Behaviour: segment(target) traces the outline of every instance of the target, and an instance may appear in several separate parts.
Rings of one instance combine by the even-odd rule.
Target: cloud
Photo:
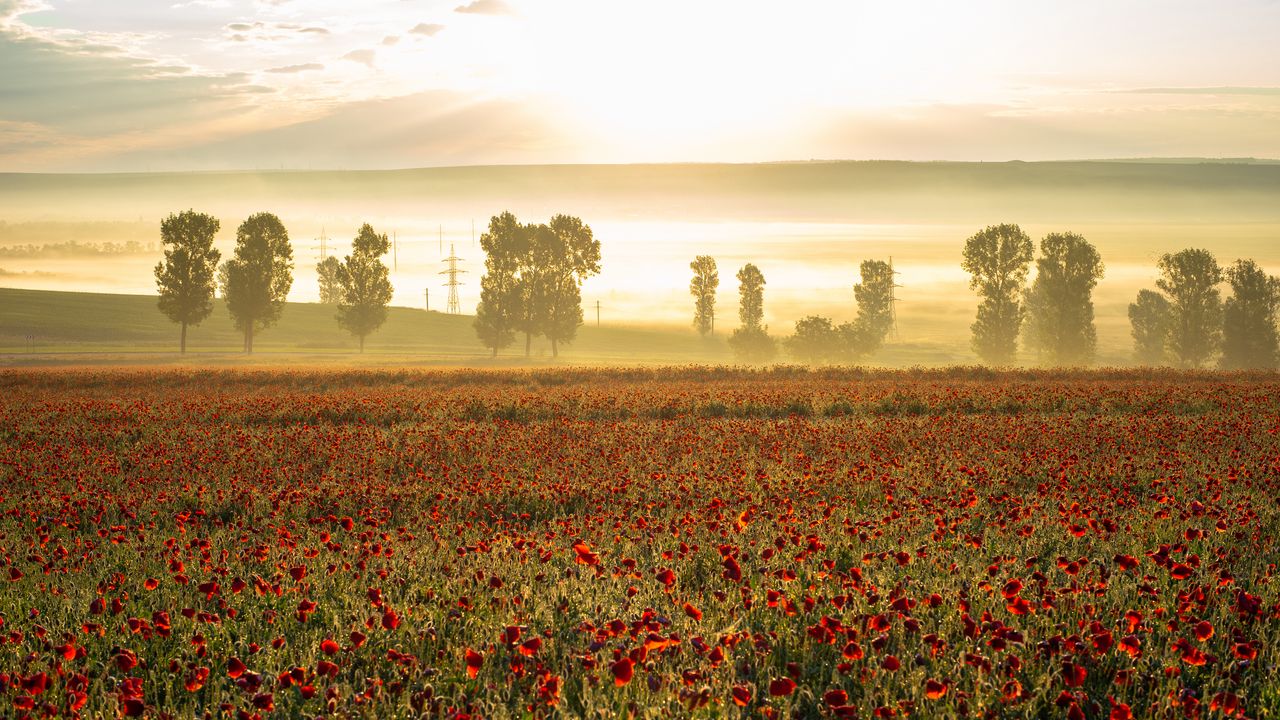
[[[376,56],[375,50],[371,49],[359,49],[348,52],[339,59],[355,62],[366,65],[366,66],[373,67]]]
[[[293,40],[310,36],[327,36],[332,34],[329,29],[319,26],[307,26],[285,23],[265,23],[261,21],[253,22],[235,22],[228,24],[223,28],[229,33],[228,39],[234,42],[273,42]]]
[[[105,34],[65,33],[43,36],[41,30],[19,24],[0,27],[0,129],[0,169],[65,167],[89,161],[95,156],[154,146],[174,147],[203,132],[219,134],[216,129],[235,124],[258,104],[254,97],[274,90],[251,84],[251,76],[243,73],[205,74],[171,62],[161,63],[137,56]]]
[[[393,46],[399,43],[401,37],[394,35],[390,35],[383,38],[380,45],[387,46]]]
[[[1280,87],[1224,86],[1215,87],[1158,87],[1115,90],[1110,92],[1125,94],[1159,94],[1182,95],[1239,95],[1262,96],[1280,96]]]
[[[0,0],[0,27],[8,25],[10,21],[22,15],[52,9],[49,5],[41,0]]]
[[[454,11],[459,13],[470,14],[499,15],[515,15],[514,10],[503,0],[473,0],[470,3],[456,7]]]
[[[524,102],[496,100],[476,101],[455,92],[434,91],[395,98],[342,104],[324,117],[185,147],[179,151],[143,150],[81,164],[84,169],[123,169],[220,170],[266,168],[328,168],[373,169],[472,164],[565,162],[576,159],[575,138],[561,128],[551,108]]]
[[[290,74],[323,70],[325,66],[319,63],[307,63],[303,64],[299,64],[283,66],[266,69],[264,72],[279,74]]]
[[[445,28],[443,24],[424,23],[420,23],[408,31],[412,34],[427,36],[429,37],[437,34]]]

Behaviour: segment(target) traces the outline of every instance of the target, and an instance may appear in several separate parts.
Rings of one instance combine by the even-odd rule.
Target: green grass
[[[41,356],[90,353],[112,355],[176,353],[180,328],[159,313],[153,296],[45,291],[0,288],[0,353],[9,353],[11,362],[30,354]],[[577,339],[560,353],[565,361],[597,363],[658,361],[715,362],[729,360],[727,345],[719,338],[705,341],[689,330],[582,326]],[[471,363],[490,360],[488,351],[476,340],[470,315],[453,315],[392,306],[385,325],[367,339],[365,356],[415,356],[437,362]],[[266,355],[354,356],[358,347],[356,340],[337,325],[334,308],[311,303],[288,303],[279,322],[255,337],[255,353]],[[238,354],[242,343],[221,300],[211,316],[200,325],[188,330],[188,351],[195,355]],[[535,338],[532,357],[542,362],[550,358],[549,345]],[[523,358],[523,338],[500,354],[500,359]],[[34,348],[27,348],[26,335],[35,335]]]
[[[0,364],[177,362],[179,328],[158,312],[155,296],[51,291],[0,288]],[[255,362],[394,364],[489,365],[524,364],[522,336],[494,360],[475,338],[471,315],[453,315],[393,306],[383,327],[367,339],[365,354],[359,355],[357,340],[337,326],[334,308],[312,303],[288,303],[279,322],[255,337]],[[691,330],[676,327],[582,326],[574,342],[560,350],[560,364],[717,364],[734,362],[723,335],[703,340]],[[224,305],[219,300],[211,317],[188,331],[188,363],[242,362],[242,338],[234,328]],[[889,367],[938,366],[972,363],[961,350],[937,343],[895,343],[870,359],[871,364]],[[529,362],[540,365],[553,362],[548,342],[535,337]],[[25,338],[34,334],[33,347]]]

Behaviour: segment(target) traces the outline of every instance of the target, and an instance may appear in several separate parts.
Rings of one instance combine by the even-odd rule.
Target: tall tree
[[[894,322],[892,305],[895,280],[893,271],[888,262],[874,260],[864,260],[860,267],[861,282],[855,285],[854,294],[857,305],[857,315],[852,324],[846,323],[840,327],[840,332],[851,355],[856,358],[871,354],[881,347]]]
[[[974,325],[972,346],[983,361],[995,365],[1010,365],[1015,358],[1018,334],[1023,315],[1023,309],[1020,301],[1033,253],[1033,246],[1029,236],[1014,224],[1002,224],[988,227],[967,239],[964,250],[962,267],[973,276],[969,285],[983,297]]]
[[[385,322],[388,305],[392,297],[393,288],[389,280],[389,270],[381,259],[391,248],[387,234],[377,234],[367,222],[361,228],[352,245],[352,252],[339,265],[337,276],[340,290],[337,317],[339,325],[358,337],[360,352],[364,350],[365,338]]]
[[[519,311],[516,317],[516,327],[525,337],[525,358],[530,356],[533,337],[542,334],[547,322],[551,278],[549,270],[554,258],[554,238],[547,224],[525,224],[522,229],[523,242],[518,260],[517,283],[519,294]]]
[[[278,320],[283,309],[286,297],[292,283],[292,250],[287,232],[280,220],[273,214],[263,212],[251,216],[238,227],[234,257],[223,263],[219,271],[219,278],[225,300],[236,327],[244,333],[244,351],[252,354],[255,331],[267,328]]]
[[[763,290],[765,283],[764,276],[754,264],[748,263],[739,270],[736,276],[739,282],[740,304],[739,312],[740,324],[729,339],[729,343],[738,358],[750,362],[766,362],[772,359],[776,351],[775,343],[767,333],[767,328],[763,326]]]
[[[337,305],[340,301],[341,293],[338,277],[340,262],[336,256],[329,256],[316,265],[320,303],[328,305]]]
[[[209,215],[189,210],[178,214],[171,214],[161,222],[161,239],[164,250],[164,260],[155,267],[154,272],[159,292],[159,309],[172,321],[181,324],[180,352],[185,354],[188,325],[197,325],[212,313],[215,287],[215,275],[220,254],[213,246],[215,236],[220,228],[220,221]]]
[[[693,275],[690,285],[690,292],[695,300],[695,311],[693,325],[703,337],[714,332],[714,308],[719,279],[716,263],[712,256],[701,255],[696,257],[690,265]]]
[[[481,295],[474,322],[474,327],[481,341],[496,357],[498,350],[511,344],[514,339],[521,302],[521,289],[518,275],[528,244],[527,231],[509,211],[491,218],[488,231],[480,237],[481,248],[486,253],[485,272],[481,279]]]
[[[1225,271],[1226,278],[1232,289],[1232,296],[1225,301],[1223,312],[1223,340],[1221,366],[1227,369],[1245,369],[1252,368],[1275,369],[1280,361],[1280,339],[1277,335],[1277,315],[1280,310],[1280,278],[1269,276],[1252,260],[1239,260]]]
[[[1047,234],[1040,243],[1041,257],[1036,261],[1037,275],[1026,295],[1026,314],[1027,346],[1042,354],[1043,363],[1056,366],[1086,365],[1092,362],[1096,349],[1096,336],[1092,291],[1104,274],[1104,265],[1096,248],[1080,235],[1068,232]]]
[[[752,330],[762,330],[763,316],[763,292],[766,282],[762,273],[754,264],[748,263],[741,268],[736,275],[739,282],[740,305],[739,314],[741,328]]]
[[[1220,348],[1222,336],[1222,305],[1218,286],[1223,280],[1222,270],[1212,253],[1203,249],[1187,249],[1177,253],[1163,255],[1157,262],[1163,276],[1156,283],[1170,301],[1172,314],[1168,343],[1175,359],[1180,366],[1194,368],[1203,366]]]
[[[1135,359],[1142,365],[1155,366],[1163,364],[1166,352],[1166,344],[1172,320],[1171,305],[1165,297],[1156,291],[1143,289],[1138,294],[1135,302],[1129,305],[1128,314],[1131,324],[1131,332],[1134,342]]]
[[[545,307],[543,313],[542,333],[551,343],[553,357],[558,357],[559,344],[573,341],[578,328],[582,324],[581,285],[586,278],[598,274],[601,267],[601,246],[589,226],[579,218],[562,214],[552,217],[547,227],[548,233],[539,231],[538,235],[550,246],[545,254],[547,266],[542,269],[545,286]]]

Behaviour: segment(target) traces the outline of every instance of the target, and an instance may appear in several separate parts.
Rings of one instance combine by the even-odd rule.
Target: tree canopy
[[[358,338],[361,352],[363,352],[366,337],[384,323],[387,315],[387,307],[392,297],[393,288],[389,280],[389,270],[381,259],[391,248],[387,234],[378,234],[367,222],[361,228],[352,245],[352,252],[338,265],[337,276],[339,291],[337,319],[340,325]]]
[[[1280,362],[1280,340],[1277,336],[1277,314],[1280,309],[1280,278],[1268,276],[1254,260],[1240,260],[1226,269],[1225,276],[1232,289],[1232,296],[1225,301],[1223,309],[1223,337],[1221,365],[1227,369],[1244,369],[1251,368],[1274,369]]]
[[[154,269],[159,296],[158,307],[172,321],[181,325],[180,352],[185,353],[188,325],[197,325],[209,316],[213,309],[216,270],[221,254],[213,245],[215,237],[220,228],[220,221],[209,215],[190,210],[175,214],[171,214],[161,222],[161,239],[165,257]]]
[[[975,322],[972,326],[974,350],[985,363],[996,365],[1012,364],[1016,355],[1018,333],[1023,319],[1023,308],[1020,301],[1033,253],[1033,246],[1029,236],[1015,224],[1001,224],[988,227],[967,239],[963,253],[962,267],[972,275],[970,286],[982,296]]]
[[[1026,345],[1040,354],[1043,364],[1057,366],[1087,365],[1092,362],[1096,351],[1096,334],[1092,293],[1105,269],[1097,249],[1083,237],[1074,232],[1046,234],[1040,245],[1041,257],[1036,260],[1037,276],[1026,294]]]
[[[705,337],[714,331],[714,315],[716,295],[719,283],[718,269],[714,257],[699,255],[689,264],[693,274],[689,287],[690,293],[694,298],[694,317],[693,324],[698,333]]]
[[[1167,299],[1158,292],[1148,289],[1143,289],[1138,294],[1135,302],[1130,304],[1128,308],[1132,337],[1134,341],[1134,357],[1138,363],[1149,366],[1157,366],[1163,364],[1166,358],[1166,344],[1171,323],[1171,306]]]
[[[561,344],[572,342],[582,321],[581,287],[582,281],[600,271],[600,244],[589,227],[579,218],[561,214],[544,224],[522,224],[508,211],[491,219],[489,230],[480,240],[486,255],[486,272],[481,281],[481,300],[477,310],[475,329],[482,342],[494,352],[510,343],[517,331],[525,334],[525,355],[529,354],[533,336],[544,336],[550,341],[553,355],[557,355]]]
[[[1222,304],[1218,286],[1223,280],[1222,270],[1212,253],[1203,249],[1187,249],[1176,253],[1163,255],[1157,263],[1162,274],[1156,284],[1170,302],[1171,319],[1168,338],[1168,347],[1177,363],[1182,367],[1197,368],[1208,362],[1220,348],[1222,337]]]
[[[220,282],[227,305],[236,327],[244,333],[244,349],[247,354],[252,352],[255,331],[269,327],[278,320],[284,307],[286,296],[292,284],[292,250],[287,232],[280,220],[275,215],[263,212],[250,216],[237,229],[236,245],[233,258],[223,263],[219,271]]]

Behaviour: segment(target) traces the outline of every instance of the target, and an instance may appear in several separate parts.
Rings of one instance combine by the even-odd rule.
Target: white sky
[[[543,162],[741,161],[824,158],[1000,160],[1159,156],[1280,156],[1280,3],[1275,0],[889,1],[537,0],[0,0],[0,171],[386,167]]]

